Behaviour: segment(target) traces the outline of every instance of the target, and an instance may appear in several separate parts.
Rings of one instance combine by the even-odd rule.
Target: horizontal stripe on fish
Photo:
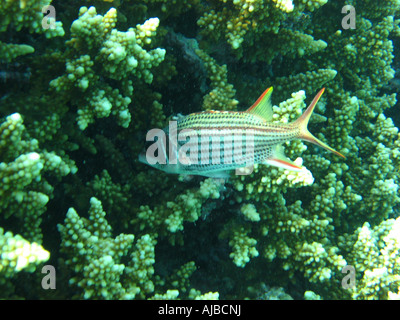
[[[249,128],[242,128],[225,127],[223,128],[205,128],[183,129],[179,137],[183,139],[184,137],[191,138],[196,138],[200,139],[203,137],[207,138],[208,137],[230,137],[238,135],[245,136],[249,136],[253,137],[254,141],[266,141],[270,140],[273,141],[273,144],[286,142],[295,139],[299,135],[299,130],[295,128],[294,129],[288,128],[286,131],[280,128],[277,130],[265,130]]]

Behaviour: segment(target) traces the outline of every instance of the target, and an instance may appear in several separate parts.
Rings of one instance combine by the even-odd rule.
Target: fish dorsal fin
[[[246,110],[247,113],[251,113],[260,117],[267,121],[271,121],[272,119],[273,113],[271,100],[271,96],[273,89],[274,88],[270,87],[262,93],[262,94],[248,110]]]
[[[304,169],[305,168],[299,166],[295,163],[285,156],[284,151],[282,145],[277,145],[273,151],[272,157],[269,158],[263,161],[265,162],[263,163],[273,166],[286,169],[293,171],[303,171]]]

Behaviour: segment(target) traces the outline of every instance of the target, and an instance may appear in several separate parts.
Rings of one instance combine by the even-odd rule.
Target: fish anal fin
[[[272,157],[269,158],[264,160],[264,163],[273,166],[294,171],[303,171],[304,167],[299,166],[284,155],[283,148],[281,145],[277,145],[273,153]]]
[[[247,113],[251,113],[260,117],[267,121],[271,121],[272,120],[273,112],[272,108],[271,97],[273,89],[274,88],[270,87],[261,94],[261,95],[250,108],[246,110]]]
[[[272,158],[271,159],[265,160],[264,163],[269,165],[285,169],[293,171],[302,171],[305,169],[302,167],[300,167],[290,160],[289,161],[280,159],[276,159]]]

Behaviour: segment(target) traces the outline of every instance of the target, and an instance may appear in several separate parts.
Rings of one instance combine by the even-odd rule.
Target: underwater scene
[[[0,0],[0,299],[159,299],[343,300],[400,299],[400,107],[400,0]]]

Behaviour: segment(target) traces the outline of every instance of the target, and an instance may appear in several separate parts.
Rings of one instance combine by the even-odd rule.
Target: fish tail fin
[[[317,138],[309,132],[308,127],[309,120],[314,110],[317,103],[324,92],[325,88],[322,88],[314,98],[311,103],[305,111],[293,124],[298,126],[300,130],[299,138],[306,141],[310,142],[323,148],[341,157],[345,158],[345,156]]]

